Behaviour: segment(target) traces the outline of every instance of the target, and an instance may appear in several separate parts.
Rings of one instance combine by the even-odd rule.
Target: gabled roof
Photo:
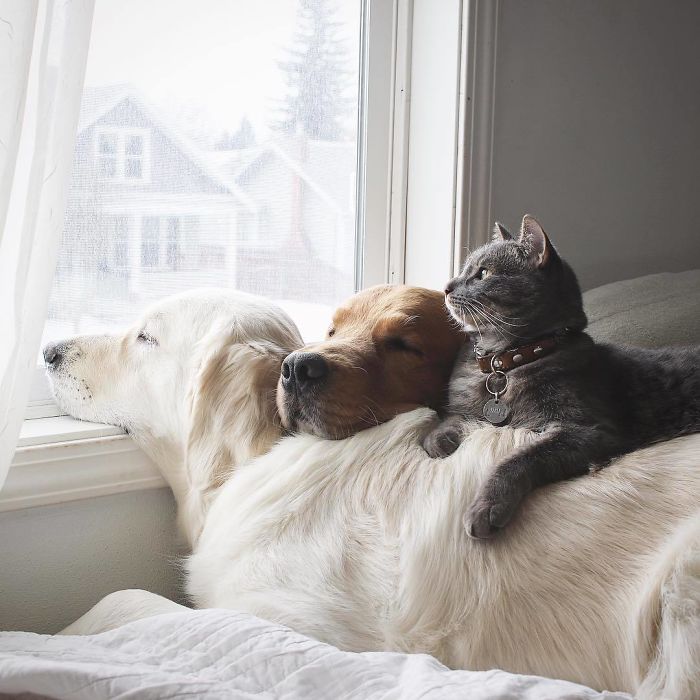
[[[243,149],[238,149],[227,151],[217,151],[206,154],[211,166],[217,172],[219,178],[239,184],[246,173],[266,156],[273,155],[277,157],[304,180],[311,190],[315,192],[326,204],[337,212],[341,212],[342,208],[330,194],[312,177],[308,171],[304,168],[275,140],[270,140],[262,144]]]
[[[234,180],[222,179],[216,168],[212,168],[208,157],[203,153],[173,126],[167,123],[134,86],[127,84],[117,84],[106,86],[85,88],[82,97],[78,128],[78,133],[83,132],[105,116],[118,105],[127,99],[135,103],[150,121],[174,143],[177,148],[203,172],[205,176],[237,198],[245,207],[254,212],[257,208],[253,200],[241,190]]]

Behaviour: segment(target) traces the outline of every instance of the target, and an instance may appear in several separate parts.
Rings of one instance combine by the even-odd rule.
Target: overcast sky
[[[284,89],[283,75],[276,62],[285,57],[284,49],[290,45],[295,26],[298,0],[97,0],[86,80],[87,85],[93,86],[127,82],[134,84],[159,107],[177,121],[188,120],[190,128],[199,121],[203,129],[234,130],[245,113],[251,119],[259,135],[264,135],[270,122],[276,99]],[[351,63],[356,66],[359,40],[360,0],[336,0],[338,20],[344,21]]]

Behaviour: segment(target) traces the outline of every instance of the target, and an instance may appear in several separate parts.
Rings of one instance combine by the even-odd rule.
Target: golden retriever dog
[[[73,417],[116,425],[124,428],[160,468],[177,501],[180,528],[190,543],[200,529],[210,495],[226,476],[226,465],[238,465],[269,450],[282,433],[275,406],[275,389],[283,359],[304,343],[293,321],[278,307],[256,296],[222,290],[198,290],[167,298],[151,307],[135,324],[122,333],[82,336],[45,346],[43,353],[51,386],[59,406]],[[199,470],[185,468],[196,463]]]
[[[399,414],[424,405],[439,411],[446,399],[445,391],[456,356],[467,337],[449,319],[442,294],[428,289],[405,286],[377,286],[357,294],[336,310],[326,340],[305,347],[289,355],[282,364],[277,394],[277,403],[283,424],[287,429],[335,439],[347,437],[362,429],[382,423]]]
[[[700,691],[700,435],[684,437],[630,454],[596,474],[542,489],[525,504],[521,518],[496,541],[484,543],[466,537],[461,516],[494,466],[514,450],[525,448],[534,438],[528,431],[475,424],[456,453],[444,460],[431,460],[422,449],[422,439],[435,423],[435,412],[422,407],[338,441],[307,434],[280,439],[275,416],[273,366],[278,368],[298,338],[289,320],[269,303],[235,295],[235,301],[187,295],[162,303],[122,337],[78,339],[47,351],[47,362],[55,350],[64,357],[50,372],[59,403],[76,416],[122,424],[161,467],[186,515],[181,521],[194,548],[186,564],[186,588],[197,607],[230,607],[256,614],[345,649],[427,652],[453,668],[506,670],[572,680],[598,689],[627,690],[641,700],[698,700]],[[112,593],[66,631],[93,632],[180,606],[142,591]],[[314,417],[314,431],[335,436],[336,422],[327,427]]]

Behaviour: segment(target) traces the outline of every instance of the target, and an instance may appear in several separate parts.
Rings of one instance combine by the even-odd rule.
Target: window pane
[[[128,135],[126,139],[125,150],[126,155],[141,155],[143,148],[143,137],[139,135]]]
[[[142,161],[139,159],[127,158],[125,162],[125,178],[133,178],[140,179],[142,176]]]
[[[56,339],[73,333],[99,331],[130,323],[145,306],[164,295],[202,286],[228,287],[263,295],[280,303],[294,316],[307,340],[323,336],[333,308],[354,291],[355,219],[359,42],[361,0],[177,0],[97,0],[63,239],[44,339]]]
[[[166,247],[166,262],[168,267],[172,270],[178,270],[180,265],[180,219],[175,217],[168,218],[167,244]]]
[[[115,154],[117,150],[117,135],[113,133],[99,133],[99,150],[101,154]]]
[[[115,178],[117,175],[117,163],[115,157],[100,157],[98,160],[98,171],[101,178]],[[65,236],[65,229],[64,234]]]
[[[141,232],[141,267],[146,268],[158,267],[159,262],[159,257],[160,237],[159,235],[160,221],[158,217],[147,217],[143,219],[143,224]]]

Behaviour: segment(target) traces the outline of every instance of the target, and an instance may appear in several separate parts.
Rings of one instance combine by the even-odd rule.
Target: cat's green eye
[[[483,268],[479,268],[478,273],[477,271],[476,277],[481,280],[483,280],[487,278],[491,273],[488,269],[481,267]]]

